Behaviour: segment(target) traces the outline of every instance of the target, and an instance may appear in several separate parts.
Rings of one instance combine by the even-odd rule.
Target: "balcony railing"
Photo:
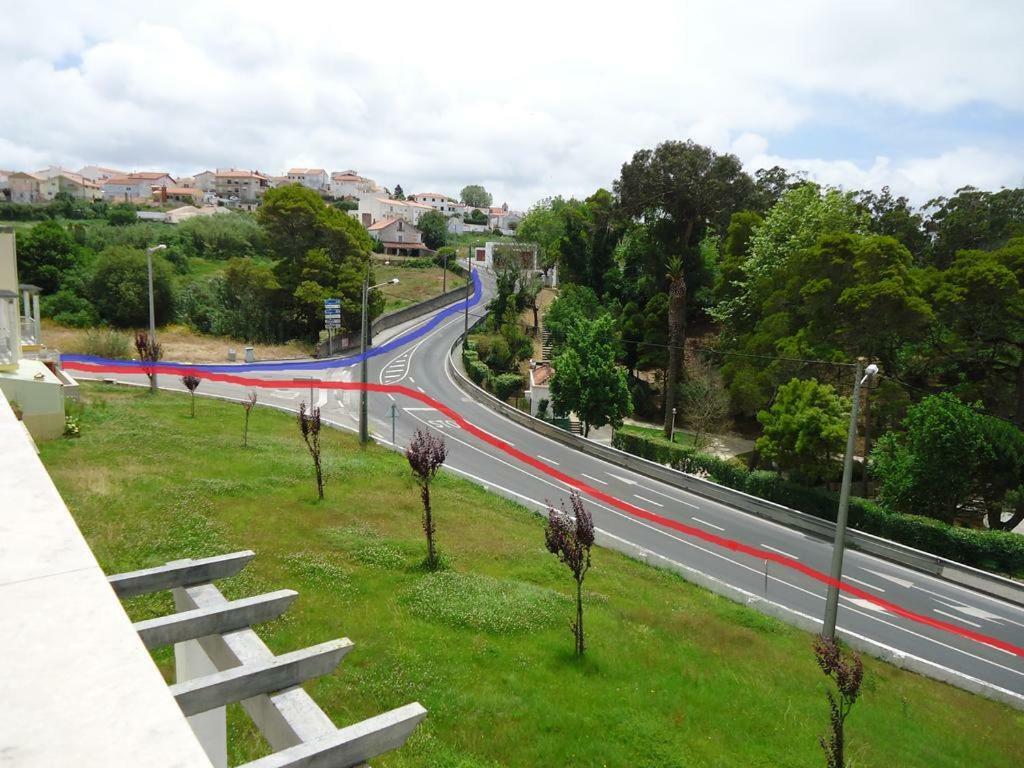
[[[40,340],[37,333],[35,322],[32,318],[20,318],[20,331],[21,341],[23,345],[32,345],[39,344]]]

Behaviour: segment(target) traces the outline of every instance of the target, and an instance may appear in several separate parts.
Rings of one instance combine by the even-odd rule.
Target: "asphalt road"
[[[385,384],[399,384],[425,393],[453,409],[482,430],[499,437],[542,462],[622,500],[662,516],[771,552],[788,556],[819,571],[829,571],[831,542],[798,532],[582,454],[506,419],[463,393],[448,374],[444,359],[464,328],[459,314],[410,344],[369,361],[369,381]],[[779,564],[733,551],[643,520],[584,496],[598,528],[609,534],[820,621],[825,608],[824,584]],[[514,459],[466,431],[432,407],[389,393],[369,394],[370,429],[378,441],[391,444],[393,411],[396,444],[405,447],[416,428],[425,428],[444,436],[450,450],[445,468],[539,511],[568,500],[569,488],[539,470]],[[854,550],[847,550],[843,580],[909,610],[1019,646],[1024,645],[1024,608]],[[838,619],[840,629],[1024,696],[1024,659],[1004,650],[896,615],[870,602],[841,595]],[[350,430],[358,426],[358,392],[284,389],[262,389],[259,402],[294,411],[312,397],[327,422]],[[308,376],[331,381],[353,381],[359,377],[358,365],[321,371],[276,371],[251,374],[266,379]],[[200,394],[242,398],[247,388],[216,382],[202,382]],[[160,386],[181,389],[176,377],[163,376]],[[393,330],[388,337],[404,334],[414,323]],[[117,379],[137,381],[145,377],[118,374]]]

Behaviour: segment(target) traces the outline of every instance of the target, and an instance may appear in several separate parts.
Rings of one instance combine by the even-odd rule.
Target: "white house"
[[[89,165],[79,169],[78,174],[92,182],[102,185],[102,182],[114,177],[122,177],[128,174],[125,171],[93,165]]]
[[[347,170],[331,173],[329,188],[331,196],[338,198],[360,198],[368,196],[379,196],[383,191],[379,185],[373,180],[359,175],[355,170]]]
[[[39,186],[39,200],[44,201],[53,200],[59,192],[63,192],[70,195],[75,199],[92,201],[102,198],[102,192],[99,185],[78,174],[59,167],[50,167],[32,175],[40,179]]]
[[[422,234],[416,226],[400,218],[387,218],[370,225],[367,229],[368,233],[378,241],[383,252],[387,254],[404,255],[417,255],[433,253],[422,241]]]
[[[205,194],[214,194],[216,191],[216,172],[207,170],[195,174],[193,178],[193,186],[201,191]]]
[[[111,177],[102,184],[103,199],[114,202],[141,202],[150,201],[152,194],[152,188],[164,186],[172,187],[176,185],[175,179],[165,172],[139,172],[120,177]]]
[[[448,216],[457,215],[461,216],[465,210],[465,205],[451,198],[436,192],[424,192],[413,195],[410,199],[419,203],[429,205],[433,208]]]
[[[317,168],[293,168],[288,170],[287,175],[288,182],[297,183],[319,192],[329,190],[330,178],[325,170]]]
[[[424,213],[434,210],[430,205],[408,200],[403,201],[380,197],[361,197],[358,209],[349,213],[367,228],[381,220],[394,218],[403,220],[412,224],[416,224]]]
[[[40,184],[46,180],[27,172],[13,172],[8,175],[7,183],[11,202],[20,203],[35,203],[41,201],[40,190]]]
[[[477,264],[493,268],[497,254],[504,254],[517,259],[521,269],[533,274],[543,276],[545,285],[553,287],[557,286],[557,266],[553,266],[545,272],[541,265],[539,255],[539,248],[535,243],[523,242],[504,242],[488,241],[482,246],[473,246],[471,256]]]
[[[529,376],[530,382],[529,394],[530,414],[535,417],[538,415],[539,405],[543,399],[549,403],[545,409],[548,418],[553,414],[550,405],[550,380],[554,372],[550,362],[541,362],[535,363],[531,361]]]

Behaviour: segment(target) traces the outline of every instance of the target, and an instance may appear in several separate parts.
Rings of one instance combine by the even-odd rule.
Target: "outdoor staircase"
[[[550,337],[550,332],[542,326],[541,330],[542,348],[542,356],[543,360],[550,360],[552,348]]]

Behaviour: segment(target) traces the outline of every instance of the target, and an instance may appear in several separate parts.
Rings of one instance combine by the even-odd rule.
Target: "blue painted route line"
[[[426,323],[378,347],[373,347],[364,353],[342,358],[331,358],[307,361],[284,361],[245,363],[205,364],[182,363],[163,361],[174,365],[212,372],[242,372],[284,370],[319,370],[349,367],[359,364],[364,358],[368,359],[391,352],[424,336],[450,317],[465,312],[467,301],[463,300],[438,312]],[[142,370],[142,364],[138,361],[114,360],[91,355],[73,354],[63,354],[61,360],[114,366],[128,370]],[[478,271],[472,270],[473,293],[468,301],[470,307],[477,305],[482,299],[482,286]]]

